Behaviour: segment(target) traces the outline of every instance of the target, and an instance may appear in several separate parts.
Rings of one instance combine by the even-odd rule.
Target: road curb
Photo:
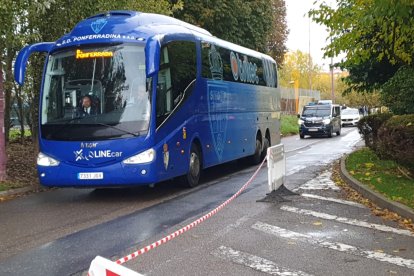
[[[398,214],[403,217],[410,219],[414,222],[414,211],[410,208],[400,203],[390,200],[381,194],[372,190],[366,185],[363,184],[351,176],[347,171],[345,165],[345,163],[347,156],[346,154],[345,156],[341,158],[340,167],[340,172],[341,176],[345,182],[357,191],[380,207],[387,209]]]
[[[0,196],[12,196],[26,193],[35,190],[33,187],[24,187],[22,188],[12,189],[5,191],[0,192]]]

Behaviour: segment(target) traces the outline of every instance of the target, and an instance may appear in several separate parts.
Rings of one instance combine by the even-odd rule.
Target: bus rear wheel
[[[270,139],[267,137],[265,137],[263,145],[263,149],[261,154],[261,158],[260,161],[262,161],[265,157],[266,159],[267,154],[267,150],[270,146]]]
[[[256,139],[256,143],[255,150],[254,154],[250,156],[250,162],[253,166],[254,165],[260,164],[262,155],[262,145],[261,141],[257,138]]]
[[[201,155],[198,147],[196,144],[192,144],[190,152],[189,165],[189,169],[186,175],[184,176],[183,177],[183,181],[185,186],[191,188],[197,186],[199,183],[202,168],[201,163]]]

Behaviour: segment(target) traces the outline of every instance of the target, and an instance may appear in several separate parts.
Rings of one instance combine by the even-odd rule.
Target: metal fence
[[[310,102],[314,102],[320,100],[320,91],[315,90],[303,89],[298,88],[296,92],[294,88],[287,88],[281,87],[281,109],[282,113],[287,114],[298,114],[302,110],[303,106]]]

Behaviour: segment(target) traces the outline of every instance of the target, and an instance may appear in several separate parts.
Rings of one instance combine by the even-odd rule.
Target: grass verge
[[[371,188],[384,195],[391,200],[399,202],[409,207],[414,209],[414,180],[409,178],[404,172],[404,170],[393,161],[379,159],[377,155],[371,150],[367,148],[364,148],[349,155],[346,161],[346,169],[351,175],[362,183],[367,185]]]
[[[293,115],[282,115],[281,118],[281,134],[284,136],[292,135],[293,134],[298,134],[299,132],[298,120],[297,116]]]
[[[21,188],[25,185],[22,184],[17,182],[7,181],[0,182],[0,192],[5,191],[12,189]]]

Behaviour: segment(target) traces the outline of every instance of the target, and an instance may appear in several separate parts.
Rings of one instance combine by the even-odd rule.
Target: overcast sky
[[[303,52],[309,53],[309,36],[310,38],[310,53],[314,62],[322,66],[324,70],[329,70],[330,59],[323,59],[323,51],[320,49],[327,45],[327,41],[328,33],[325,27],[310,21],[307,14],[310,9],[317,7],[312,4],[316,1],[314,0],[285,0],[287,11],[287,22],[289,30],[287,45],[289,51],[301,50]],[[327,3],[333,4],[334,0],[326,0]],[[335,62],[340,59],[337,58],[333,60]]]

